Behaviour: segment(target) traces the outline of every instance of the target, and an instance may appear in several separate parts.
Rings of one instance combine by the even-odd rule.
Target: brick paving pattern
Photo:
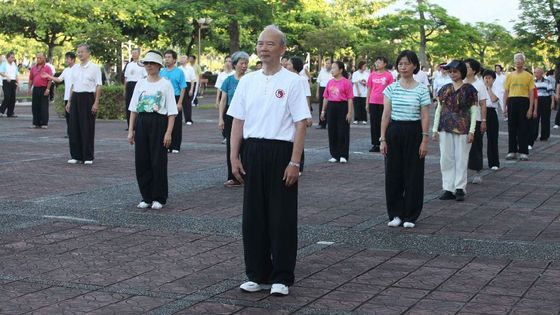
[[[135,209],[140,197],[135,179],[133,148],[127,144],[124,121],[96,121],[96,158],[93,166],[68,165],[68,141],[64,138],[65,122],[52,113],[48,130],[31,130],[30,107],[18,105],[16,109],[17,119],[0,118],[0,314],[560,314],[560,133],[555,129],[549,142],[537,142],[528,162],[502,161],[500,171],[483,170],[483,184],[468,186],[467,200],[463,203],[437,200],[441,185],[438,144],[431,143],[426,164],[424,211],[415,229],[391,229],[386,226],[383,157],[369,152],[369,126],[351,126],[351,159],[347,165],[325,163],[329,157],[326,131],[310,128],[306,142],[306,168],[300,182],[299,213],[299,249],[295,284],[286,298],[270,297],[267,292],[248,294],[239,292],[238,285],[245,280],[242,254],[241,225],[242,189],[222,187],[226,178],[224,146],[217,128],[216,110],[206,108],[193,108],[194,126],[184,126],[182,152],[169,158],[170,194],[168,205],[159,211]],[[505,156],[507,143],[506,124],[501,120],[500,153]],[[214,98],[209,94],[204,100],[209,103]]]

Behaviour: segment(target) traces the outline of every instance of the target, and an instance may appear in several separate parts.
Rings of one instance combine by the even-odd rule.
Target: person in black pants
[[[13,118],[17,117],[14,113],[15,108],[16,96],[16,92],[18,85],[18,81],[17,77],[18,73],[18,68],[15,62],[15,56],[13,52],[9,52],[6,56],[7,62],[1,65],[2,69],[0,69],[0,77],[3,81],[2,89],[4,94],[4,98],[0,107],[0,114],[5,114],[6,112],[8,118]]]
[[[554,98],[554,83],[550,81],[550,79],[544,76],[544,72],[542,68],[535,68],[535,86],[537,89],[537,93],[538,97],[536,102],[537,110],[537,115],[533,132],[533,137],[535,141],[539,134],[539,123],[540,125],[540,141],[547,141],[550,136],[550,127],[551,109],[554,105],[555,101]]]
[[[320,71],[316,81],[317,83],[316,99],[319,101],[319,116],[323,110],[324,98],[324,92],[326,87],[328,83],[332,78],[331,70],[332,66],[332,59],[326,59],[324,63],[324,67]],[[327,120],[322,120],[320,119],[319,123],[315,129],[326,129]]]
[[[488,167],[493,170],[498,170],[500,166],[498,145],[499,131],[499,123],[497,111],[497,107],[499,106],[499,98],[503,96],[498,96],[500,87],[494,87],[494,83],[496,78],[496,73],[491,70],[486,70],[483,74],[484,82],[488,92],[489,100],[487,107],[486,117],[487,121],[487,149]]]

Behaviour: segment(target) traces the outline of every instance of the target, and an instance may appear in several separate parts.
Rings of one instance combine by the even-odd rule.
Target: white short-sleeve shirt
[[[304,92],[306,97],[310,97],[311,95],[311,90],[309,82],[307,76],[303,77],[304,76],[299,75],[302,86],[303,84]]]
[[[145,78],[147,75],[145,68],[140,66],[136,61],[131,61],[133,62],[128,63],[126,67],[124,75],[125,77],[126,82],[137,82],[141,79]]]
[[[65,101],[69,100],[71,92],[72,84],[72,72],[74,68],[78,66],[75,64],[71,67],[66,67],[58,78],[59,79],[64,81],[64,99]]]
[[[476,120],[478,121],[482,121],[481,116],[480,101],[485,100],[486,100],[486,102],[487,106],[490,101],[489,102],[489,97],[487,92],[486,87],[483,81],[477,77],[475,81],[471,83],[478,93],[478,97],[479,103],[477,107]]]
[[[367,96],[367,82],[370,74],[367,70],[362,72],[358,70],[359,71],[355,71],[352,75],[353,91],[355,97],[361,97],[366,98]],[[362,82],[366,82],[364,84],[360,83]],[[358,87],[355,86],[357,85]]]
[[[223,71],[219,73],[216,81],[215,86],[218,90],[221,90],[221,87],[226,78],[234,74],[236,72],[234,71],[227,72]]]
[[[148,82],[147,79],[142,79],[137,82],[129,106],[130,112],[149,113],[157,113],[163,115],[177,115],[178,113],[177,105],[175,99],[174,89],[170,81],[164,78],[160,78],[160,80],[156,82]]]
[[[197,79],[196,76],[194,68],[189,64],[185,65],[187,66],[179,66],[179,70],[180,68],[183,72],[185,77],[186,82],[190,83],[191,82],[196,82]]]
[[[329,71],[324,68],[322,68],[317,78],[317,83],[318,83],[320,87],[326,87],[328,83],[333,77],[330,71]]]
[[[86,65],[78,64],[72,71],[72,78],[73,92],[79,93],[84,92],[90,92],[95,93],[96,87],[102,85],[102,77],[100,67],[96,64],[90,61]]]
[[[244,139],[253,138],[288,141],[293,142],[295,135],[295,123],[311,117],[307,102],[303,85],[299,75],[282,68],[278,73],[268,76],[261,70],[250,73],[242,77],[238,85],[227,114],[237,119],[244,121],[243,135]]]

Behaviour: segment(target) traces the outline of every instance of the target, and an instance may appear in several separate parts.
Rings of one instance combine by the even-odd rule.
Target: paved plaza
[[[295,283],[287,297],[274,297],[265,292],[250,294],[240,292],[237,286],[245,280],[241,232],[242,188],[224,188],[222,184],[226,179],[225,146],[217,129],[216,109],[193,108],[194,125],[183,127],[182,153],[169,156],[170,198],[162,210],[140,210],[135,207],[140,200],[134,169],[134,149],[126,141],[125,122],[97,120],[96,127],[95,160],[92,166],[66,164],[69,154],[64,121],[52,113],[48,130],[31,129],[30,106],[17,105],[17,119],[0,118],[0,314],[384,314],[560,314],[560,131],[554,129],[548,142],[537,141],[528,162],[504,161],[507,139],[506,124],[501,120],[500,149],[501,169],[497,171],[483,170],[483,184],[468,185],[466,202],[442,201],[436,199],[441,190],[438,145],[431,142],[426,163],[424,209],[415,229],[388,228],[384,192],[384,163],[381,155],[370,152],[369,125],[352,126],[349,164],[329,164],[327,131],[308,128],[305,170],[299,184],[299,247]],[[207,95],[202,101],[213,102],[213,95]]]

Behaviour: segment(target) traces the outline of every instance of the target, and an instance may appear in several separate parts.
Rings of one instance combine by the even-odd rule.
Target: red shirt
[[[32,84],[32,86],[37,87],[47,87],[48,85],[49,79],[47,78],[43,78],[41,77],[41,73],[46,73],[50,75],[53,75],[52,71],[48,66],[44,65],[40,66],[34,65],[31,69],[30,71],[29,80]]]
[[[352,83],[347,78],[343,78],[339,80],[331,79],[328,83],[322,96],[329,101],[338,102],[342,101],[346,101],[354,97]]]

